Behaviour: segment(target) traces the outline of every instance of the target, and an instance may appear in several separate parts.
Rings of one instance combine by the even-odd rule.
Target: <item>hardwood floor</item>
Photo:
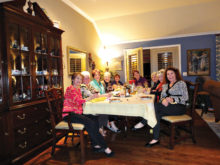
[[[177,144],[173,150],[168,149],[168,136],[161,134],[161,141],[160,145],[155,146],[151,148],[145,148],[144,145],[152,136],[145,131],[148,129],[142,129],[138,131],[134,132],[128,131],[126,138],[123,133],[117,134],[108,131],[108,135],[106,138],[107,144],[115,151],[115,156],[111,158],[107,158],[103,153],[93,153],[89,147],[87,147],[86,152],[86,160],[85,165],[144,165],[148,164],[163,165],[182,165],[189,164],[198,165],[202,164],[211,165],[215,165],[220,164],[220,139],[216,136],[202,119],[197,115],[196,126],[196,137],[197,143],[193,144],[191,139],[184,141],[179,144]],[[27,165],[71,165],[80,164],[80,152],[79,148],[73,148],[70,139],[68,142],[68,147],[57,149],[53,158],[50,154],[52,148],[49,148],[29,161],[24,164]]]

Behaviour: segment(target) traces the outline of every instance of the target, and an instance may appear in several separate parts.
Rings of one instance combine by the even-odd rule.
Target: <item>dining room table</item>
[[[154,102],[155,96],[153,95],[147,95],[143,93],[141,94],[130,95],[126,97],[124,96],[115,97],[113,96],[109,98],[105,97],[96,98],[92,100],[85,103],[84,102],[83,109],[83,113],[86,114],[99,115],[99,114],[124,116],[129,117],[141,117],[147,120],[147,124],[151,127],[155,126],[157,122],[155,113]]]

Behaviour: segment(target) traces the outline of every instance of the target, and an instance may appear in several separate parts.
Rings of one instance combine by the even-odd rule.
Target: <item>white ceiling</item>
[[[220,31],[220,0],[61,0],[73,8],[78,10],[83,15],[93,22],[101,39],[105,45],[119,43],[162,38],[202,34],[210,33],[212,34]]]
[[[95,21],[99,20],[108,19],[114,17],[118,17],[126,15],[132,15],[140,13],[144,13],[149,12],[161,10],[172,8],[176,8],[176,7],[193,5],[206,2],[212,1],[214,0],[69,0],[74,4],[91,18]]]

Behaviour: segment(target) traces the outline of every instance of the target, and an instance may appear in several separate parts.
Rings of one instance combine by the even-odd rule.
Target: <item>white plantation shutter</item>
[[[87,70],[86,69],[86,53],[82,52],[71,51],[73,50],[69,47],[68,49],[68,53],[69,52],[67,61],[68,65],[68,73],[69,75],[73,75],[75,72],[79,72]]]
[[[129,78],[132,79],[133,79],[133,72],[134,70],[138,70],[137,63],[138,59],[137,61],[137,56],[135,55],[132,55],[128,56],[128,58],[129,72],[128,70],[129,74]]]
[[[127,81],[132,80],[133,78],[133,72],[134,70],[138,70],[139,71],[141,76],[143,76],[143,52],[142,48],[136,48],[134,49],[130,49],[126,50],[125,60],[126,66],[125,64],[126,68],[126,74],[127,78],[126,76]]]
[[[79,72],[83,71],[82,70],[82,59],[80,58],[71,58],[70,61],[70,73]]]
[[[158,70],[162,69],[166,69],[168,67],[173,67],[173,57],[172,52],[166,52],[164,53],[158,53]]]
[[[157,47],[150,49],[150,56],[151,68],[151,72],[154,72],[159,70],[163,68],[164,69],[168,67],[174,67],[179,69],[181,73],[180,51],[180,46],[178,45],[173,45],[171,46]]]

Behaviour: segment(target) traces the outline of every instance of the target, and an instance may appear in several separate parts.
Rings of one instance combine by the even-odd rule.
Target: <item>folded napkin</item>
[[[97,97],[99,98],[95,98],[89,101],[93,103],[103,101],[107,99],[106,97]]]

